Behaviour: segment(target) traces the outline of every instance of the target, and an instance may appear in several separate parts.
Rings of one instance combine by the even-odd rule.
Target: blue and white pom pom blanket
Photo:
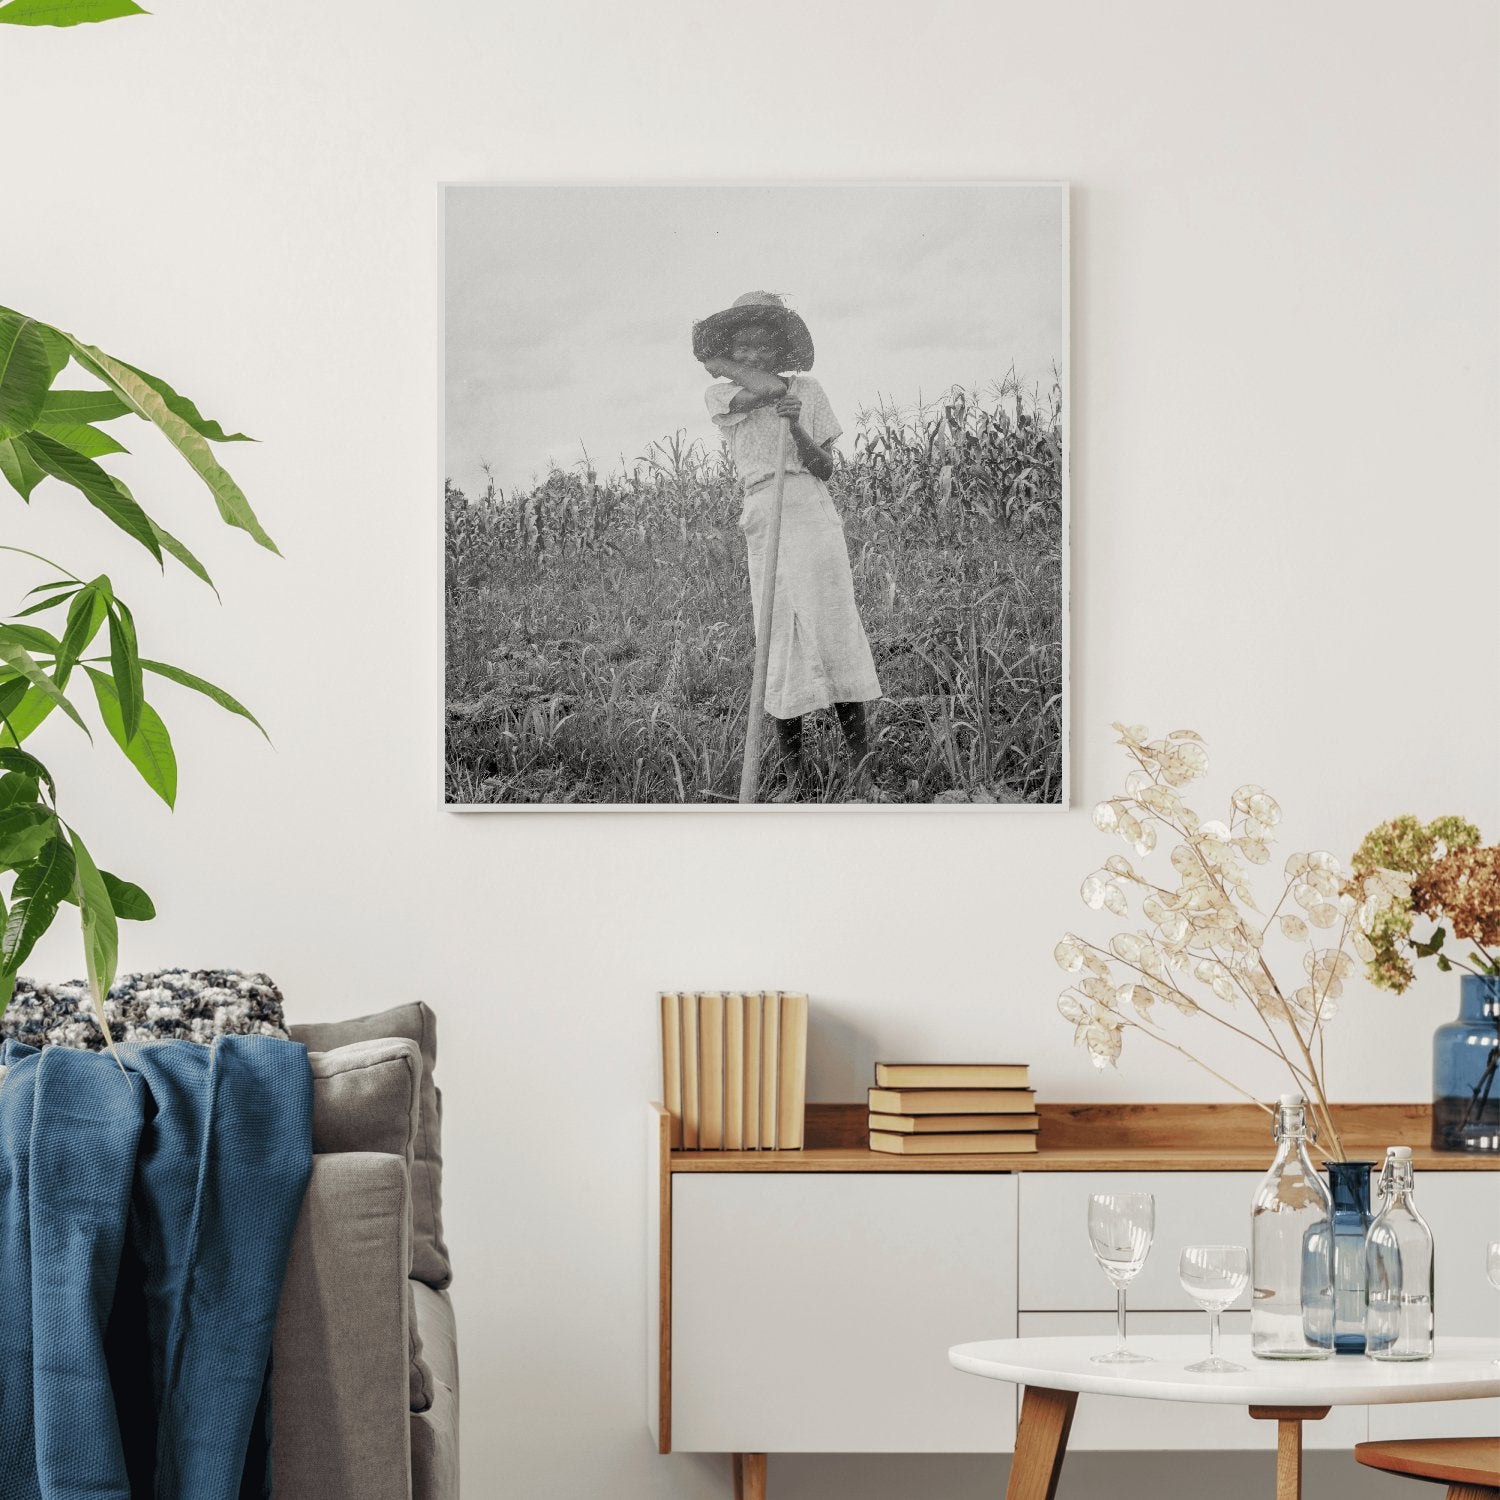
[[[126,1042],[118,1049],[123,1068],[107,1053],[5,1040],[0,1052],[0,1270],[6,1293],[0,1320],[0,1491],[6,1500],[243,1500],[271,1496],[269,1362],[283,1276],[311,1165],[312,1085],[304,1047],[268,1035],[219,1035],[207,1047],[184,1041]]]

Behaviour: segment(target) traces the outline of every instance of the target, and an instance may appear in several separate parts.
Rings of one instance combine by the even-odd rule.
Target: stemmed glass
[[[1150,1357],[1133,1352],[1126,1347],[1126,1288],[1143,1267],[1151,1246],[1154,1233],[1154,1198],[1148,1193],[1092,1194],[1089,1201],[1088,1229],[1094,1255],[1117,1292],[1117,1347],[1109,1352],[1092,1356],[1094,1363],[1128,1363],[1151,1362]]]
[[[1241,1371],[1246,1368],[1218,1356],[1219,1322],[1222,1311],[1235,1301],[1247,1287],[1249,1276],[1249,1262],[1247,1248],[1240,1246],[1188,1246],[1180,1253],[1179,1274],[1183,1290],[1210,1314],[1210,1348],[1208,1358],[1185,1368],[1194,1372],[1217,1373]]]
[[[1487,1247],[1486,1271],[1488,1283],[1496,1290],[1500,1292],[1500,1242],[1490,1242]],[[1493,1362],[1500,1366],[1500,1358]]]

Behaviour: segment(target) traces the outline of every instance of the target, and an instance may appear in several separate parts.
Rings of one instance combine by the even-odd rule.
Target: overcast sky
[[[1025,382],[1049,384],[1053,366],[1065,364],[1065,191],[1057,185],[625,187],[455,186],[446,188],[445,472],[469,494],[482,488],[479,460],[488,459],[507,493],[590,454],[602,475],[678,429],[716,444],[702,398],[710,379],[691,356],[691,325],[752,289],[776,290],[807,321],[817,350],[813,368],[846,432],[840,446],[848,452],[857,410],[885,397],[906,405],[959,384],[986,385],[1014,366]]]

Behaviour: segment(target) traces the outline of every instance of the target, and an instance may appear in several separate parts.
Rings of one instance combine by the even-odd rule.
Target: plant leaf
[[[51,678],[44,672],[17,638],[25,628],[12,625],[2,625],[0,629],[0,657],[27,678],[51,706],[61,707],[92,740],[92,736],[77,710]]]
[[[49,598],[41,601],[17,612],[15,619],[23,619],[49,610],[67,602],[69,595],[63,591]]]
[[[204,679],[181,669],[162,662],[141,658],[142,668],[208,696],[222,707],[249,720],[270,743],[269,734],[251,712],[225,691]]]
[[[0,776],[0,809],[36,803],[39,795],[39,784],[37,778],[21,772],[12,771]]]
[[[205,567],[183,543],[153,521],[151,524],[156,537],[163,551],[169,553],[209,586],[218,597],[218,591]]]
[[[169,405],[152,381],[95,347],[72,338],[74,354],[85,367],[105,381],[141,415],[158,427],[208,485],[223,521],[246,531],[261,545],[279,554],[278,549],[260,524],[239,486],[214,458],[203,434]]]
[[[134,366],[121,361],[125,368],[137,375],[162,397],[169,409],[202,436],[216,442],[249,442],[256,441],[244,433],[227,434],[217,422],[202,416],[194,403],[174,390],[166,381]]]
[[[29,689],[29,683],[24,676],[17,675],[0,686],[0,718],[6,718],[15,710]],[[0,806],[6,805],[0,800]]]
[[[105,1012],[105,1001],[114,978],[118,953],[118,929],[109,891],[83,842],[74,829],[69,829],[75,863],[73,890],[80,908],[87,970],[97,1018],[112,1051],[113,1043]]]
[[[0,472],[23,499],[29,501],[30,495],[46,474],[20,443],[13,439],[0,440]]]
[[[35,757],[26,752],[14,747],[0,747],[0,766],[20,773],[41,782],[45,782],[55,798],[55,786],[50,773],[44,765]]]
[[[139,541],[161,563],[161,551],[152,523],[123,482],[103,469],[91,459],[75,452],[42,433],[32,432],[19,440],[35,462],[48,474],[74,487],[118,526]]]
[[[69,608],[65,630],[56,655],[53,675],[59,686],[64,686],[72,669],[94,638],[107,613],[108,580],[102,576],[74,595]]]
[[[42,414],[45,419],[76,423],[93,423],[113,420],[130,413],[131,408],[112,390],[99,390],[51,389],[47,392],[43,405]]]
[[[30,430],[41,412],[51,377],[45,343],[36,321],[8,309],[0,309],[0,439],[10,439]]]
[[[150,14],[132,0],[12,0],[0,10],[0,24],[65,27],[83,23],[99,22],[133,15]]]
[[[17,874],[3,933],[0,937],[0,960],[4,973],[13,979],[41,936],[51,924],[64,893],[73,888],[75,869],[74,853],[65,837],[57,829],[36,859]]]
[[[136,884],[120,879],[106,870],[101,870],[100,875],[109,893],[113,909],[117,918],[125,920],[144,921],[152,920],[156,915],[154,904],[148,894]]]
[[[111,435],[86,423],[71,422],[50,418],[44,414],[34,425],[33,431],[49,437],[74,452],[92,459],[128,452],[124,445]]]
[[[32,652],[41,651],[54,656],[60,648],[59,639],[41,627],[33,625],[22,625],[11,622],[0,628],[7,632],[24,647]]]
[[[93,685],[101,716],[110,734],[147,783],[170,807],[174,805],[177,785],[177,765],[169,733],[159,716],[150,705],[142,701],[137,732],[133,737],[126,737],[122,710],[116,682],[107,673],[85,666],[86,671]]]
[[[131,613],[122,601],[115,600],[109,610],[109,635],[111,670],[120,707],[125,741],[133,741],[140,726],[143,701],[143,686],[136,634]]]
[[[53,700],[38,692],[29,692],[13,713],[8,716],[8,727],[0,732],[0,747],[15,747],[29,737],[49,716],[54,706]]]
[[[51,810],[37,805],[10,808],[0,812],[0,865],[12,868],[19,868],[31,862],[40,852],[51,836],[55,826],[55,817]]]

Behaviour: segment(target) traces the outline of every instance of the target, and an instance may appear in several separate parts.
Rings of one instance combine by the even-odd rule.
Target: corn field
[[[727,447],[710,448],[679,431],[604,476],[587,456],[523,492],[468,494],[446,486],[446,799],[451,803],[731,803],[737,796],[754,650],[738,481]],[[861,413],[828,485],[845,523],[858,604],[885,695],[872,707],[873,779],[853,782],[832,713],[809,716],[805,728],[810,773],[794,800],[816,802],[1057,802],[1062,774],[1062,402],[1060,385],[1026,393],[1009,377],[983,394],[956,387],[939,402],[904,410],[886,405]],[[774,735],[767,730],[760,796],[774,797],[779,777]]]

